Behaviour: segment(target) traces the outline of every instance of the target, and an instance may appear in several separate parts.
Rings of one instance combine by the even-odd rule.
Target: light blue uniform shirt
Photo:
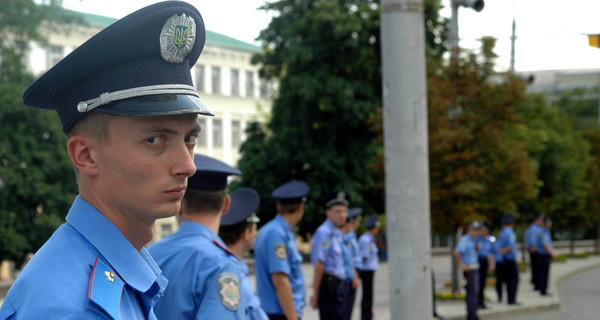
[[[251,320],[269,320],[267,315],[261,307],[260,301],[258,297],[253,290],[253,287],[250,281],[249,276],[249,270],[247,264],[241,261],[239,262],[242,273],[241,288],[241,299],[245,302],[246,308],[246,319]]]
[[[476,240],[468,234],[466,234],[461,237],[454,251],[458,251],[462,262],[467,265],[478,265],[479,263],[477,251],[476,246]]]
[[[542,230],[540,227],[540,231],[538,236],[536,240],[536,244],[538,249],[538,253],[541,254],[550,254],[544,248],[544,244],[547,245],[550,250],[552,250],[552,244],[550,230],[544,229]]]
[[[356,234],[355,232],[349,232],[347,235],[351,243],[351,248],[354,265],[355,268],[361,270],[363,269],[363,265],[362,258],[361,256]]]
[[[153,312],[153,307],[167,284],[167,280],[161,275],[158,267],[145,249],[138,252],[116,227],[102,214],[78,196],[75,200],[66,218],[66,223],[59,227],[50,238],[38,251],[27,265],[9,291],[0,311],[0,319],[156,319]]]
[[[513,249],[504,254],[504,260],[516,261],[515,260],[517,256],[516,236],[513,230],[508,227],[504,227],[499,235],[497,242],[499,243],[499,248],[505,248],[511,246]]]
[[[342,233],[328,218],[316,231],[312,238],[311,253],[311,262],[314,266],[318,260],[324,264],[324,272],[336,275],[340,279],[345,279],[344,259],[342,249]]]
[[[502,263],[504,260],[503,255],[500,253],[499,248],[499,242],[497,239],[493,244],[493,250],[494,258],[496,263]]]
[[[342,234],[342,247],[344,262],[345,275],[344,279],[348,282],[352,282],[354,275],[354,262],[352,254],[352,246],[349,238],[348,238],[347,234]]]
[[[149,251],[169,281],[167,288],[155,307],[155,313],[159,319],[245,319],[245,305],[241,297],[241,272],[239,260],[226,247],[220,238],[208,227],[199,223],[188,221],[184,221],[177,232],[149,247]]]
[[[527,247],[530,251],[532,244],[537,243],[537,239],[540,233],[543,231],[541,227],[535,223],[532,223],[528,229],[526,231],[526,239]]]
[[[366,232],[361,235],[358,242],[360,254],[362,258],[363,264],[363,270],[373,271],[378,269],[378,261],[379,263],[378,254],[378,249],[376,245],[376,239],[370,232]]]
[[[489,235],[488,235],[484,237],[480,236],[477,237],[477,242],[479,245],[479,250],[478,254],[480,258],[481,257],[488,258],[489,256],[492,252],[492,248],[493,244],[492,243]]]
[[[296,247],[293,230],[283,217],[278,215],[262,227],[259,232],[256,239],[254,252],[255,256],[255,272],[257,284],[257,290],[263,310],[268,314],[284,314],[278,299],[272,279],[271,274],[280,272],[286,274],[290,281],[295,309],[298,318],[302,317],[302,310],[305,305],[305,286],[304,277],[301,268],[302,257],[299,253]]]

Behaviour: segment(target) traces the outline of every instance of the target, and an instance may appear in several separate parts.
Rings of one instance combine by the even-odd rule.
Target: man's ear
[[[248,242],[250,239],[250,231],[248,227],[246,227],[243,232],[241,236],[242,240],[244,240],[244,242]]]
[[[230,205],[231,199],[229,194],[228,193],[225,199],[223,207],[221,211],[221,215],[225,215],[228,211]]]
[[[98,174],[98,167],[94,155],[93,148],[93,144],[92,140],[88,137],[82,136],[72,136],[67,143],[67,150],[70,158],[73,164],[78,171],[82,173],[90,176]]]

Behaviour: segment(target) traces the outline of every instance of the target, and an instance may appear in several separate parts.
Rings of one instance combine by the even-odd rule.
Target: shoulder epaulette
[[[222,249],[226,252],[231,255],[233,254],[231,250],[225,246],[224,246],[214,239],[212,239],[212,242],[217,246]]]
[[[88,298],[91,301],[103,310],[113,319],[119,319],[119,310],[122,292],[124,287],[124,283],[118,275],[117,275],[98,258],[96,258],[90,279]]]

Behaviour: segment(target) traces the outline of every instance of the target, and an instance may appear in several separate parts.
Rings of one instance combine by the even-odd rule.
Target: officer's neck
[[[294,228],[296,224],[298,219],[296,217],[297,213],[292,213],[294,214],[278,214],[289,224],[292,229]]]
[[[221,214],[207,213],[198,213],[188,214],[184,213],[182,216],[182,221],[189,221],[198,223],[204,225],[216,234],[218,234],[219,227],[221,218]]]

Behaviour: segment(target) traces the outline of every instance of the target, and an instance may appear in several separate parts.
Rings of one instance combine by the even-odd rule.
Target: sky
[[[521,71],[576,69],[600,69],[600,48],[589,47],[586,34],[600,34],[600,0],[485,0],[485,7],[480,13],[465,7],[459,8],[458,14],[460,47],[470,49],[477,49],[480,45],[479,39],[484,36],[491,36],[497,39],[496,52],[499,56],[497,62],[499,70],[508,70],[510,63],[510,41],[513,16],[516,22],[515,69]],[[261,30],[267,27],[272,15],[256,8],[263,4],[265,0],[187,0],[199,9],[203,17],[207,29],[250,43],[259,44],[255,39]],[[63,0],[64,6],[68,9],[116,18],[120,18],[146,5],[157,2],[157,0]],[[450,0],[441,0],[445,8],[441,13],[444,17],[451,17]]]

